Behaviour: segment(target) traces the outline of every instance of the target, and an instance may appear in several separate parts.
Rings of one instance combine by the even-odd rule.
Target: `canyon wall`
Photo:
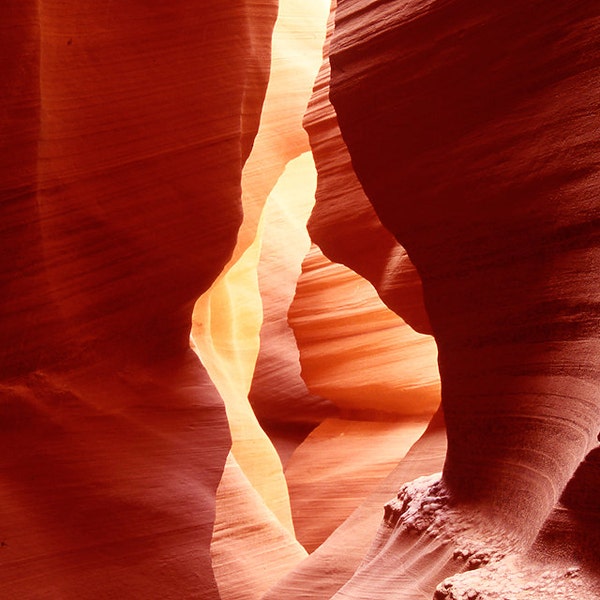
[[[378,2],[371,0],[238,0],[225,6],[180,0],[166,4],[80,0],[6,1],[1,9],[6,60],[0,68],[2,115],[1,243],[0,500],[0,594],[3,598],[272,600],[535,599],[548,596],[589,600],[600,596],[598,437],[600,430],[598,173],[600,10],[595,3],[505,2],[494,7],[469,0]]]
[[[505,554],[529,548],[576,468],[596,443],[600,429],[598,383],[598,195],[598,7],[589,1],[574,5],[510,2],[492,7],[469,1],[370,5],[367,10],[345,1],[339,2],[331,46],[331,98],[357,174],[381,221],[405,247],[422,278],[425,306],[437,342],[448,447],[441,481],[409,485],[389,507],[388,525],[395,528],[391,538],[408,546],[401,566],[385,570],[384,532],[365,566],[339,594],[340,598],[383,598],[393,581],[403,580],[405,591],[396,596],[410,598],[435,586],[433,573],[412,575],[409,564],[426,550],[440,578],[464,569],[465,546],[478,547],[494,576],[506,572],[510,583],[485,584],[485,573],[454,579],[438,588],[437,596],[458,597],[468,588],[484,593],[513,583],[512,570],[535,572],[529,564],[496,565]],[[408,541],[412,518],[422,519],[429,498],[433,498],[432,516],[416,528],[427,541],[418,549]],[[556,592],[563,597],[595,597],[591,581]],[[382,569],[387,573],[377,586],[370,585]],[[549,562],[548,568],[563,569],[565,564]]]
[[[206,2],[138,3],[10,0],[0,8],[3,27],[2,98],[2,263],[1,504],[2,509],[0,597],[7,598],[218,598],[210,555],[216,493],[230,445],[230,433],[222,398],[188,344],[193,304],[222,270],[232,254],[241,220],[241,171],[256,134],[269,75],[271,34],[278,3],[235,2],[226,6]]]
[[[388,305],[408,319],[417,303],[379,273],[402,273],[403,265],[386,257],[405,251],[421,277],[428,320],[412,318],[413,326],[433,333],[437,343],[448,444],[446,453],[433,425],[388,478],[389,501],[380,528],[367,501],[304,563],[273,588],[267,597],[375,599],[394,598],[539,598],[550,592],[563,598],[595,598],[598,594],[598,565],[593,548],[598,541],[597,464],[598,408],[598,111],[598,9],[592,2],[549,8],[538,2],[508,3],[492,8],[473,2],[355,3],[341,0],[331,20],[330,64],[326,56],[305,121],[320,175],[316,206],[308,228],[325,251],[373,281]],[[359,207],[365,193],[389,234]],[[373,541],[355,542],[370,528]],[[328,107],[327,86],[335,111]]]

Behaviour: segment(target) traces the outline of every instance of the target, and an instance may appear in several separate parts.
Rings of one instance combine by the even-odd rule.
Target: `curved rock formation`
[[[292,455],[286,470],[297,538],[310,552],[319,546],[336,527],[341,524],[403,457],[422,432],[439,404],[439,378],[437,369],[435,344],[431,337],[414,332],[406,323],[384,305],[371,285],[345,266],[329,262],[314,245],[304,261],[295,296],[289,312],[289,321],[297,340],[303,376],[310,391],[328,399],[337,406],[341,419],[327,419],[320,424]]]
[[[380,482],[349,517],[328,537],[326,541],[284,578],[269,590],[262,600],[275,600],[284,596],[300,600],[329,600],[352,576],[368,552],[381,520],[383,504],[406,482],[429,473],[437,472],[442,468],[446,449],[446,438],[442,415],[439,411],[432,419],[426,431],[405,456],[398,456],[399,464],[387,477]]]
[[[363,418],[367,420],[391,420],[408,416],[431,416],[439,404],[439,379],[437,367],[435,343],[431,337],[417,333],[382,303],[371,285],[348,268],[327,260],[314,245],[304,261],[295,299],[290,308],[289,321],[298,342],[303,376],[310,390],[334,402],[347,418]]]
[[[389,585],[401,585],[396,598],[419,597],[434,584],[433,576],[415,576],[407,565],[427,551],[430,561],[439,560],[438,575],[464,568],[444,543],[445,503],[449,500],[455,525],[448,533],[456,547],[462,535],[487,548],[486,561],[513,549],[530,545],[580,461],[595,443],[600,426],[598,395],[598,264],[600,260],[597,191],[598,7],[590,1],[572,5],[511,2],[493,6],[472,2],[416,2],[361,5],[340,1],[331,49],[332,76],[331,96],[360,181],[383,222],[404,245],[422,277],[425,302],[437,344],[449,444],[441,487],[410,491],[391,507],[394,514],[386,548],[375,554],[336,598],[388,598]],[[427,494],[437,498],[436,511],[417,528],[425,537],[377,587],[372,586],[386,568],[390,544],[410,547],[410,513],[423,513]]]
[[[214,3],[118,3],[111,0],[5,0],[0,10],[3,32],[0,210],[0,432],[0,594],[1,598],[274,600],[537,599],[543,597],[590,600],[600,597],[599,369],[599,170],[600,8],[596,2],[433,0],[393,2],[333,0],[323,61],[322,50],[329,0]],[[430,421],[439,399],[435,352],[438,348],[443,406]],[[313,248],[304,229],[315,185],[317,201],[308,224]]]
[[[291,332],[283,327],[262,327],[264,311],[266,325],[285,317],[296,280],[289,282],[288,268],[293,276],[304,254],[302,239],[314,192],[310,186],[314,171],[306,134],[302,128],[302,116],[321,57],[326,8],[320,1],[307,5],[296,0],[281,1],[273,35],[273,61],[258,134],[242,175],[242,199],[244,218],[232,257],[210,289],[197,302],[194,313],[192,334],[198,353],[225,402],[233,442],[227,468],[217,491],[217,515],[211,553],[221,600],[258,598],[268,586],[305,556],[306,552],[295,539],[287,488],[279,456],[261,426],[268,422],[278,451],[285,457],[306,433],[305,428],[272,427],[282,421],[303,422],[316,404],[318,413],[328,414],[333,407],[323,400],[312,398],[299,378],[298,354]],[[265,280],[265,252],[283,239],[287,242],[277,255],[269,257],[277,265],[269,280]],[[285,399],[301,400],[301,406],[283,406]],[[268,574],[264,572],[266,555],[272,558]],[[276,365],[269,364],[269,352],[276,352]],[[279,390],[269,387],[279,382]],[[273,380],[269,371],[277,373]],[[249,401],[251,396],[256,415]]]
[[[319,72],[304,121],[319,174],[315,207],[308,225],[311,237],[329,259],[344,264],[371,282],[384,302],[416,330],[422,333],[431,333],[428,317],[424,309],[420,279],[405,251],[393,236],[379,221],[354,172],[349,153],[340,133],[335,112],[329,100],[329,82],[330,78],[329,45],[333,30],[336,2],[333,0],[328,25],[327,39],[324,48],[324,61]]]
[[[215,509],[215,495],[231,440],[221,398],[188,345],[192,305],[220,272],[233,250],[240,221],[240,173],[256,132],[268,76],[270,37],[277,7],[275,2],[199,5],[185,0],[162,4],[43,0],[10,2],[0,8],[6,35],[1,80],[6,133],[2,167],[2,328],[1,441],[2,506],[0,595],[5,598],[218,598],[209,552]]]
[[[332,402],[309,392],[301,373],[300,356],[294,332],[288,320],[288,314],[294,297],[304,258],[310,247],[306,223],[314,203],[316,173],[311,153],[307,152],[291,161],[267,200],[263,214],[261,255],[258,270],[260,294],[264,316],[260,334],[261,342],[252,379],[252,386],[248,396],[255,414],[274,442],[284,462],[309,431],[324,419],[337,414],[338,410]]]

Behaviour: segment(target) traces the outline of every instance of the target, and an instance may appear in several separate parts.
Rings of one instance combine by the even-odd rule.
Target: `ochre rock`
[[[326,417],[337,414],[338,410],[332,402],[310,393],[301,374],[300,357],[294,332],[288,322],[288,313],[294,297],[304,258],[311,246],[305,223],[314,204],[316,172],[311,153],[307,152],[290,162],[266,202],[263,214],[261,255],[258,267],[258,275],[263,314],[260,349],[257,358],[249,396],[254,412],[276,446],[284,461],[302,438]]]
[[[233,432],[233,450],[238,463],[256,487],[271,490],[277,498],[272,500],[281,506],[288,498],[278,458],[250,409],[248,397],[260,344],[259,334],[262,322],[262,302],[258,286],[258,266],[262,241],[262,231],[259,225],[265,203],[289,161],[309,150],[307,135],[302,128],[302,114],[310,96],[310,88],[321,60],[321,48],[325,33],[326,8],[321,1],[306,6],[296,0],[281,2],[273,36],[273,63],[258,135],[242,176],[244,218],[232,257],[210,289],[199,298],[194,311],[192,334],[202,360],[225,399]],[[273,474],[278,471],[280,480],[275,493]],[[304,196],[312,203],[311,195],[307,188]],[[260,392],[255,384],[254,395],[258,397]],[[286,519],[291,526],[288,506]],[[262,445],[262,451],[257,453],[258,445]]]
[[[400,12],[387,5],[359,14],[352,2],[339,2],[332,48],[332,99],[359,178],[384,223],[403,243],[422,276],[426,305],[439,348],[449,446],[445,475],[458,494],[467,481],[470,500],[496,493],[516,500],[514,487],[498,490],[506,463],[528,456],[531,469],[512,472],[523,503],[535,502],[535,520],[545,516],[600,429],[600,414],[595,408],[595,381],[582,373],[593,373],[598,342],[595,300],[600,292],[595,271],[600,255],[597,246],[597,158],[593,151],[598,129],[592,107],[598,107],[596,37],[589,35],[599,15],[594,2],[579,3],[576,10],[559,4],[546,11],[536,2],[485,6],[469,2],[436,4],[407,3]],[[539,462],[533,454],[552,456],[558,447],[569,456],[564,465]],[[552,415],[565,409],[561,393],[568,395],[571,418],[557,428]],[[537,436],[526,438],[522,432],[536,419]],[[436,43],[440,50],[436,61],[429,60]],[[376,62],[378,69],[364,68]]]
[[[430,336],[417,333],[383,304],[376,291],[368,282],[346,267],[329,261],[314,245],[304,261],[295,296],[289,312],[289,322],[296,336],[304,380],[309,390],[334,402],[344,419],[328,419],[318,426],[293,454],[285,470],[289,487],[297,539],[310,551],[314,550],[369,494],[395,466],[422,432],[439,404],[440,395],[435,343]]]
[[[388,476],[381,480],[347,520],[329,536],[326,541],[284,578],[269,590],[262,600],[272,600],[289,597],[299,600],[328,600],[349,580],[368,552],[381,520],[384,503],[394,496],[402,484],[418,477],[439,471],[443,465],[446,448],[445,430],[441,413],[437,413],[432,419],[426,431]]]
[[[418,418],[390,421],[376,421],[340,419],[327,419],[309,435],[292,456],[285,471],[289,487],[293,517],[297,539],[309,552],[313,552],[341,525],[401,461],[426,428],[427,420],[422,417]]]
[[[370,420],[396,418],[409,415],[431,416],[439,404],[439,378],[437,369],[435,341],[429,336],[417,333],[383,304],[372,286],[353,271],[324,257],[314,245],[304,261],[295,299],[290,308],[289,319],[298,343],[304,379],[310,391],[329,399],[338,406],[344,415]]]
[[[246,477],[230,453],[219,487],[217,498],[217,509],[211,549],[212,564],[218,586],[220,600],[234,599],[245,600],[261,598],[268,589],[295,567],[306,557],[306,551],[267,506],[263,498]]]
[[[277,330],[272,340],[267,330],[262,330],[263,304],[259,287],[258,268],[266,222],[270,219],[263,209],[270,193],[290,185],[287,174],[292,173],[291,184],[297,186],[298,178],[304,175],[314,179],[312,159],[308,154],[286,170],[288,163],[308,150],[308,140],[300,122],[321,58],[321,47],[324,36],[326,7],[317,2],[307,7],[296,1],[281,2],[273,37],[273,63],[258,135],[243,171],[241,183],[244,218],[232,256],[212,286],[197,302],[194,312],[192,334],[196,350],[225,402],[232,439],[232,453],[228,462],[243,473],[236,477],[224,476],[217,491],[217,517],[211,552],[219,589],[223,600],[258,598],[279,573],[275,565],[269,577],[260,576],[265,554],[280,557],[280,565],[291,567],[306,553],[295,540],[287,488],[279,456],[261,427],[248,400],[260,344],[282,345]],[[301,199],[301,206],[309,207],[314,202],[313,193],[304,181],[297,194],[285,202]],[[292,218],[291,228],[305,228],[308,211],[284,208]],[[281,355],[279,369],[285,374],[287,364],[299,370],[297,352],[293,346],[290,360]],[[261,389],[261,383],[255,380],[254,399],[258,401],[274,392]],[[281,282],[274,279],[273,283],[263,281],[262,293],[266,295],[265,283],[281,290]],[[289,249],[299,255],[298,263],[304,253],[300,246]],[[272,306],[273,310],[287,311],[284,300],[283,306]],[[257,552],[235,550],[247,547],[255,548]],[[296,412],[301,420],[301,411],[287,408],[285,412]],[[289,447],[288,440],[284,437],[282,446]],[[282,60],[295,54],[296,60]],[[232,513],[235,502],[241,507]],[[311,396],[304,390],[305,399]]]

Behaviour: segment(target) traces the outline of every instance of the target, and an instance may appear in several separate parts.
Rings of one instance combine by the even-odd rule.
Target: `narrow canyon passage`
[[[496,6],[468,0],[308,0],[142,3],[83,0],[6,0],[0,9],[5,59],[1,65],[0,308],[0,597],[10,600],[186,599],[221,600],[534,600],[547,597],[583,600],[600,598],[600,483],[598,449],[600,426],[600,243],[599,170],[600,6],[590,0],[553,3],[509,0]]]

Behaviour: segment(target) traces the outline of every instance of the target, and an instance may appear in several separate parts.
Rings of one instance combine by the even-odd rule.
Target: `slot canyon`
[[[595,0],[235,0],[231,2],[130,0],[2,0],[0,239],[0,600],[600,600],[600,3]]]

